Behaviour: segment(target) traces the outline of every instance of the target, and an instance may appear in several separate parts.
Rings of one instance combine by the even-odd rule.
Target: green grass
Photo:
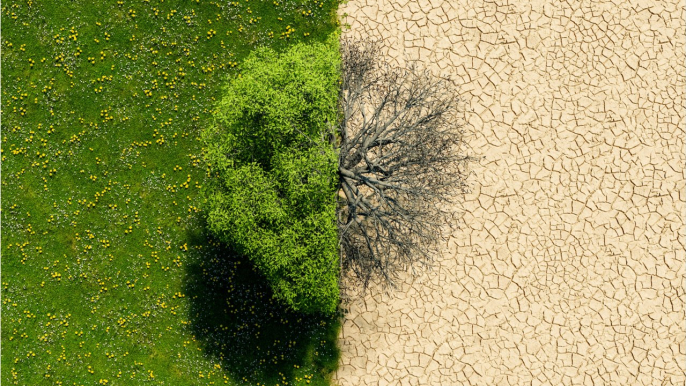
[[[27,1],[2,2],[2,385],[125,385],[136,384],[205,385],[209,384],[326,385],[338,361],[338,319],[297,314],[272,301],[269,289],[247,260],[213,240],[207,234],[198,194],[206,178],[198,132],[209,123],[226,77],[239,74],[243,58],[259,44],[280,50],[298,41],[322,41],[338,28],[335,17],[337,0],[208,2],[171,0],[111,1]]]

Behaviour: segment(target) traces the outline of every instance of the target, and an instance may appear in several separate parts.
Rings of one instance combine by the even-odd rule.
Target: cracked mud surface
[[[375,288],[343,305],[349,309],[341,334],[342,362],[335,381],[342,385],[681,385],[686,382],[686,329],[684,305],[686,180],[685,175],[685,6],[683,2],[611,1],[580,1],[511,4],[503,1],[353,0],[339,8],[342,22],[352,27],[343,34],[383,38],[384,54],[398,66],[417,58],[436,74],[448,75],[460,85],[461,95],[468,108],[469,154],[486,158],[472,167],[472,193],[465,196],[461,228],[447,244],[445,256],[435,262],[434,268],[413,278],[408,274],[399,289],[387,293]]]

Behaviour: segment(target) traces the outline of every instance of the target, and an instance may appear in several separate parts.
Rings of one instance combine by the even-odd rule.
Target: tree
[[[267,48],[256,49],[242,64],[241,75],[230,80],[218,105],[214,124],[202,133],[210,178],[205,192],[208,227],[222,240],[250,258],[270,283],[276,298],[301,312],[335,312],[339,301],[339,255],[336,222],[336,202],[338,178],[337,155],[331,141],[337,114],[337,100],[340,81],[340,58],[338,38],[335,33],[325,44],[297,44],[281,54]]]
[[[307,312],[334,312],[338,304],[341,269],[352,271],[365,288],[377,275],[386,284],[392,284],[400,266],[429,263],[436,252],[443,228],[452,225],[453,206],[458,197],[467,191],[465,166],[475,158],[459,155],[464,131],[456,119],[458,98],[450,80],[436,78],[412,64],[407,69],[393,68],[377,58],[379,43],[346,39],[339,43],[335,33],[326,44],[295,45],[281,55],[268,48],[257,49],[243,63],[241,75],[230,80],[218,106],[214,125],[203,132],[210,178],[205,192],[208,226],[218,237],[249,257],[268,280],[276,297],[296,310]]]
[[[339,120],[340,146],[338,163],[339,185],[343,198],[339,203],[337,219],[342,267],[349,270],[367,287],[371,279],[378,276],[383,279],[382,283],[392,285],[400,266],[430,262],[437,249],[442,227],[450,225],[456,198],[467,191],[465,166],[475,158],[458,154],[463,138],[462,125],[455,120],[458,103],[455,89],[449,80],[432,77],[431,72],[419,70],[414,63],[407,68],[393,68],[378,58],[379,44],[369,40],[356,41],[347,39],[341,42],[342,82],[339,97]]]

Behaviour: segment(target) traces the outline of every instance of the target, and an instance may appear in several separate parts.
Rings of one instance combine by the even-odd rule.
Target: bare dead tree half
[[[379,58],[379,44],[370,40],[348,40],[341,41],[342,65],[342,81],[339,98],[340,116],[339,138],[340,142],[339,170],[341,198],[337,215],[342,267],[367,288],[371,280],[377,277],[383,279],[380,284],[393,286],[399,269],[419,263],[428,264],[439,250],[438,243],[446,226],[451,226],[455,200],[468,191],[466,183],[467,172],[465,166],[476,158],[458,154],[463,136],[463,126],[455,120],[459,100],[451,81],[438,78],[412,64],[407,68],[393,68]]]

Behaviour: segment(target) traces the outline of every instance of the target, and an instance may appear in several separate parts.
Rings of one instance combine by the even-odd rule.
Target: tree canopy
[[[281,54],[265,47],[255,50],[243,64],[241,75],[230,79],[218,106],[214,125],[203,132],[210,177],[206,198],[209,228],[220,238],[250,258],[271,284],[276,297],[296,310],[307,312],[334,312],[338,306],[341,268],[352,271],[365,288],[373,277],[380,277],[383,284],[392,284],[398,270],[414,263],[428,264],[438,252],[442,231],[453,226],[453,208],[457,198],[468,191],[466,166],[477,159],[460,154],[463,137],[462,124],[457,119],[457,91],[449,80],[438,78],[412,64],[407,68],[393,68],[378,56],[378,42],[345,40],[340,44],[336,33],[325,43],[297,44]]]
[[[297,44],[280,54],[269,48],[257,48],[242,64],[240,75],[229,80],[217,108],[214,124],[202,132],[210,181],[205,192],[205,198],[208,226],[219,238],[250,258],[270,283],[276,298],[296,309],[305,312],[335,312],[339,301],[339,256],[336,220],[336,202],[338,179],[338,155],[332,143],[334,126],[337,119],[337,103],[340,75],[340,54],[337,34],[333,34],[325,43]]]

